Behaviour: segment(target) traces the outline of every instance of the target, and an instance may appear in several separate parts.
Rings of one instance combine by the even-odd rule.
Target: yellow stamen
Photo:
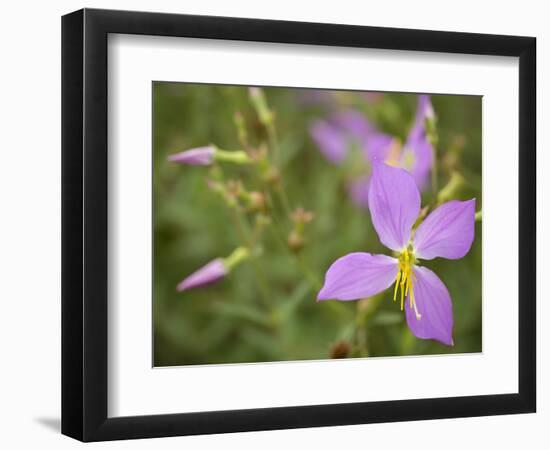
[[[400,290],[401,310],[403,310],[405,297],[409,296],[409,307],[414,310],[417,320],[420,320],[421,315],[418,311],[414,295],[414,280],[415,276],[413,270],[414,263],[416,262],[412,249],[408,248],[399,254],[398,261],[398,272],[395,283],[393,300],[396,301],[398,288]]]
[[[393,299],[394,303],[396,301],[397,293],[400,279],[401,275],[401,271],[399,271],[397,275],[396,281],[395,284]]]
[[[403,288],[403,281],[405,281],[405,277],[403,276],[401,283],[401,311],[403,311],[403,305],[405,298],[405,290]]]
[[[411,309],[413,306],[413,301],[414,295],[412,292],[412,279],[409,275],[409,278],[407,286],[407,294],[409,290],[409,287],[411,291],[411,295],[409,295],[409,302]]]

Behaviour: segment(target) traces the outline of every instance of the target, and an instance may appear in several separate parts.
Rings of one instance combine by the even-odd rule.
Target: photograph
[[[199,84],[156,81],[152,83],[153,131],[153,363],[154,367],[453,354],[482,352],[482,96]]]
[[[85,4],[65,0],[50,2],[10,2],[3,8],[2,133],[2,299],[2,423],[0,449],[82,449],[83,444],[124,449],[263,450],[299,449],[334,450],[347,444],[405,450],[549,449],[550,389],[540,389],[550,371],[550,327],[544,322],[550,311],[544,290],[550,250],[550,183],[544,175],[550,168],[550,127],[538,124],[541,110],[550,111],[550,29],[542,2],[518,2],[497,10],[489,2],[460,2],[460,8],[432,1],[307,3],[234,1],[164,2],[88,0]]]

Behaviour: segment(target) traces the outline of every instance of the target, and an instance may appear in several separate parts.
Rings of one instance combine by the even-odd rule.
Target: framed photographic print
[[[62,17],[63,188],[62,433],[84,441],[154,437],[534,412],[536,403],[535,280],[536,245],[535,152],[535,38],[523,37],[86,9]]]

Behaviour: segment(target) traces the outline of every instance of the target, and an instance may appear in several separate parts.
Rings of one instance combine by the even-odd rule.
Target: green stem
[[[281,181],[281,183],[280,187],[276,189],[279,199],[283,207],[285,214],[289,217],[291,216],[292,212],[288,198],[284,189]]]
[[[230,208],[230,215],[234,224],[237,229],[241,239],[249,249],[249,252],[254,252],[256,243],[255,241],[255,237],[250,230],[250,227],[247,221],[242,216],[236,208]],[[269,291],[265,275],[257,261],[256,256],[252,255],[251,261],[257,279],[262,301],[266,306],[271,307],[269,300]]]
[[[464,184],[464,178],[458,171],[452,171],[450,179],[448,182],[441,190],[437,195],[437,205],[440,205],[452,199],[462,187]]]
[[[281,166],[281,155],[279,143],[277,133],[274,125],[275,124],[271,123],[267,125],[267,129],[270,147],[274,156],[275,164],[280,172]],[[286,215],[290,217],[292,212],[288,196],[284,187],[284,182],[280,174],[279,184],[275,189],[282,205]]]
[[[231,220],[232,220],[235,227],[236,227],[240,237],[240,239],[250,247],[251,242],[250,233],[250,229],[249,225],[239,212],[236,207],[229,207]]]
[[[434,201],[434,204],[437,203],[438,193],[438,178],[437,155],[437,149],[435,145],[433,145],[433,163],[431,173],[431,183],[432,193]]]
[[[275,127],[273,123],[269,123],[266,127],[269,141],[269,144],[272,149],[275,158],[275,164],[280,170],[281,164],[281,160],[280,149],[279,145],[278,138]]]
[[[272,310],[274,305],[269,301],[270,295],[268,285],[266,280],[265,275],[260,265],[254,257],[252,263],[255,272],[257,277],[257,280],[262,300],[264,304],[268,309]]]
[[[237,247],[230,255],[223,260],[224,265],[228,271],[232,269],[232,268],[236,266],[243,261],[249,258],[250,254],[250,250],[245,247]]]
[[[425,122],[427,137],[432,146],[433,150],[433,163],[431,173],[431,186],[433,198],[433,203],[436,204],[437,203],[438,189],[438,171],[437,158],[438,136],[435,121],[435,117],[431,119],[427,119]]]
[[[364,357],[369,356],[369,353],[367,345],[367,325],[368,321],[377,310],[382,300],[383,295],[379,294],[367,299],[359,300],[357,304],[355,323],[355,339],[357,343],[357,348],[360,356]]]
[[[261,123],[265,128],[268,136],[269,146],[274,157],[275,165],[279,171],[282,165],[280,148],[272,111],[269,108],[263,92],[261,89],[256,88],[251,91],[251,99]],[[295,260],[299,268],[310,283],[314,289],[320,289],[321,285],[306,263],[290,251],[287,244],[284,233],[280,225],[274,209],[272,200],[269,194],[266,196],[272,213],[272,218],[276,236],[283,246]],[[281,177],[275,190],[284,211],[289,220],[292,212],[288,197]],[[268,186],[266,190],[268,193]]]
[[[273,223],[274,232],[277,239],[281,245],[288,253],[296,263],[299,269],[307,280],[311,286],[315,290],[319,290],[322,286],[313,272],[302,258],[294,253],[290,250],[284,237],[284,234],[278,222],[278,221],[274,214],[272,217]]]
[[[253,162],[251,158],[247,154],[247,153],[242,150],[231,151],[223,150],[217,148],[214,154],[214,158],[216,161],[233,163],[236,164],[249,164]]]
[[[310,269],[304,256],[300,252],[300,254],[296,256],[297,261],[300,268],[306,277],[313,288],[318,291],[322,288],[322,284],[314,272]]]

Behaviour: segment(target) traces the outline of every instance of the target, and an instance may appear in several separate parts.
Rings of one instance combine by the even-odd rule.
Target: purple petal
[[[361,208],[368,208],[368,196],[370,181],[370,176],[364,176],[352,181],[348,187],[351,198],[355,205]]]
[[[178,284],[177,289],[179,292],[190,289],[213,283],[221,279],[227,274],[227,270],[221,258],[217,258],[190,275]]]
[[[325,157],[330,161],[336,164],[340,164],[345,158],[347,154],[347,144],[346,137],[342,131],[337,126],[333,125],[326,121],[318,120],[310,127],[310,133],[313,139]]]
[[[354,137],[362,141],[364,139],[371,133],[375,131],[374,127],[362,113],[354,110],[347,110],[334,115],[332,119],[335,124],[352,135]]]
[[[430,95],[423,94],[418,96],[418,101],[415,122],[419,123],[423,123],[427,119],[433,118],[435,114],[433,108]]]
[[[441,257],[449,259],[459,259],[467,254],[474,240],[475,228],[475,198],[467,201],[459,201],[455,200],[445,203],[434,210],[420,225],[415,233],[413,245],[416,256],[422,259],[432,259],[436,257]]]
[[[393,137],[378,131],[374,125],[368,120],[364,114],[354,110],[349,110],[339,113],[333,116],[332,121],[337,127],[348,133],[351,137],[356,139],[363,147],[365,156],[368,161],[378,159],[383,162],[388,155],[394,141]]]
[[[395,251],[401,251],[407,246],[411,233],[411,229],[418,216],[420,209],[420,194],[412,176],[403,169],[392,167],[382,163],[374,163],[368,199],[372,222],[381,242],[387,247]]]
[[[401,156],[399,165],[411,173],[419,189],[424,189],[427,184],[429,176],[433,163],[433,147],[429,141],[425,131],[425,127],[423,122],[418,122],[412,128],[408,136]]]
[[[215,148],[212,146],[206,146],[188,150],[175,154],[169,156],[168,159],[169,161],[182,164],[197,165],[209,165],[212,163],[215,152]]]
[[[337,299],[338,300],[355,300],[372,296],[389,287],[395,281],[398,271],[398,263],[396,259],[385,255],[373,255],[366,253],[351,253],[340,258],[333,263],[328,270],[325,277],[325,284],[317,296],[317,300]]]
[[[410,299],[407,295],[405,306],[407,323],[412,333],[417,337],[423,339],[434,339],[450,346],[454,345],[452,334],[453,332],[453,316],[452,305],[450,295],[447,289],[443,283],[434,272],[424,267],[414,266],[413,292],[416,306],[419,315],[418,319],[414,308],[410,308]]]
[[[369,161],[385,161],[390,154],[391,149],[395,142],[393,137],[389,135],[385,134],[381,132],[375,132],[368,136],[364,141],[364,145],[366,156]]]

